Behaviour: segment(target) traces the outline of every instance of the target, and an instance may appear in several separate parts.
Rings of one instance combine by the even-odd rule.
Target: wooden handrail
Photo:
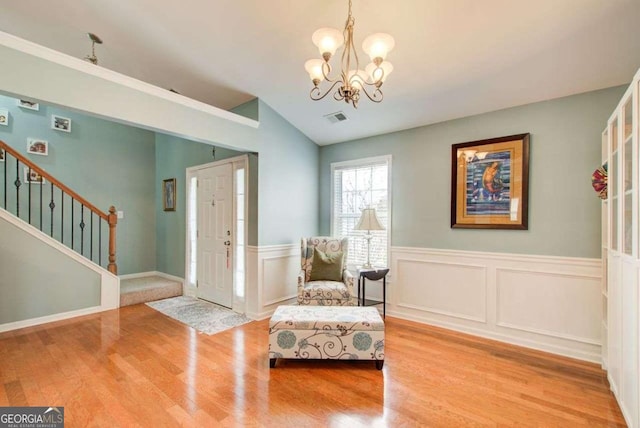
[[[25,157],[10,146],[1,140],[0,141],[0,148],[11,154],[14,157],[34,171],[48,180],[63,191],[85,206],[105,220],[108,221],[108,215],[99,209],[75,192],[34,163]]]
[[[108,214],[99,209],[89,202],[84,198],[37,165],[0,139],[0,150],[5,150],[5,163],[7,160],[6,153],[10,154],[20,162],[43,177],[57,187],[63,192],[69,196],[75,201],[86,207],[91,211],[107,222],[109,229],[109,239],[108,248],[109,254],[108,258],[109,262],[107,269],[112,273],[117,275],[116,255],[116,234],[117,216],[115,206],[110,206]]]

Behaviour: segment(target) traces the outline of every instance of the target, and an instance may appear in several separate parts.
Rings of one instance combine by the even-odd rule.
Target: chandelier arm
[[[383,94],[379,87],[376,87],[375,92],[374,90],[373,95],[370,95],[365,86],[362,86],[361,91],[365,93],[365,94],[372,102],[379,103],[383,100]],[[372,84],[367,84],[370,85]]]
[[[340,83],[342,83],[340,81],[336,81],[326,90],[327,91],[323,94],[319,87],[315,86],[315,87],[311,89],[310,94],[311,99],[316,101],[324,98]]]
[[[335,78],[333,79],[329,77],[329,73],[331,73],[331,67],[329,63],[325,61],[322,65],[322,68],[323,78],[327,81],[331,83],[335,82],[339,79]]]

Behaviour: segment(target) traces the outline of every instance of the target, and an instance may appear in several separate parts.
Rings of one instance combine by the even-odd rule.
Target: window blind
[[[354,229],[359,220],[362,209],[369,207],[375,208],[378,217],[385,230],[377,231],[371,231],[373,238],[371,239],[370,256],[371,263],[375,266],[388,266],[389,206],[388,172],[389,168],[387,160],[373,162],[366,162],[335,167],[333,171],[333,197],[332,228],[334,236],[349,237],[349,244],[348,265],[363,265],[367,259],[367,243],[365,236],[367,232]]]

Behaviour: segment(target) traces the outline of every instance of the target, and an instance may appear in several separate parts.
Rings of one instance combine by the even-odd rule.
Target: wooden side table
[[[383,305],[383,319],[386,315],[386,276],[389,272],[389,268],[362,268],[358,270],[358,306],[369,306],[381,304]],[[366,279],[374,281],[382,279],[383,281],[383,297],[382,301],[370,299],[366,299],[365,288]],[[362,286],[362,295],[360,290]]]

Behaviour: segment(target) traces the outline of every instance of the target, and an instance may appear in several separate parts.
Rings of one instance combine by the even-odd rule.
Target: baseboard
[[[119,278],[122,280],[136,279],[139,278],[156,275],[157,271],[149,271],[147,272],[142,272],[130,274],[123,275],[119,275]]]
[[[179,277],[162,272],[158,271],[148,271],[146,272],[142,272],[130,274],[122,275],[119,276],[121,280],[136,279],[151,276],[157,276],[182,283],[184,287],[184,278]]]
[[[91,307],[67,312],[49,315],[41,317],[13,322],[0,325],[0,333],[43,324],[67,319],[100,312],[108,310],[100,306],[94,306],[96,307]]]
[[[387,309],[386,312],[388,316],[442,328],[462,333],[464,333],[509,344],[559,355],[599,364],[601,361],[600,354],[596,352],[587,352],[560,346],[556,346],[545,343],[511,336],[485,330],[437,320],[420,318],[403,313]]]

